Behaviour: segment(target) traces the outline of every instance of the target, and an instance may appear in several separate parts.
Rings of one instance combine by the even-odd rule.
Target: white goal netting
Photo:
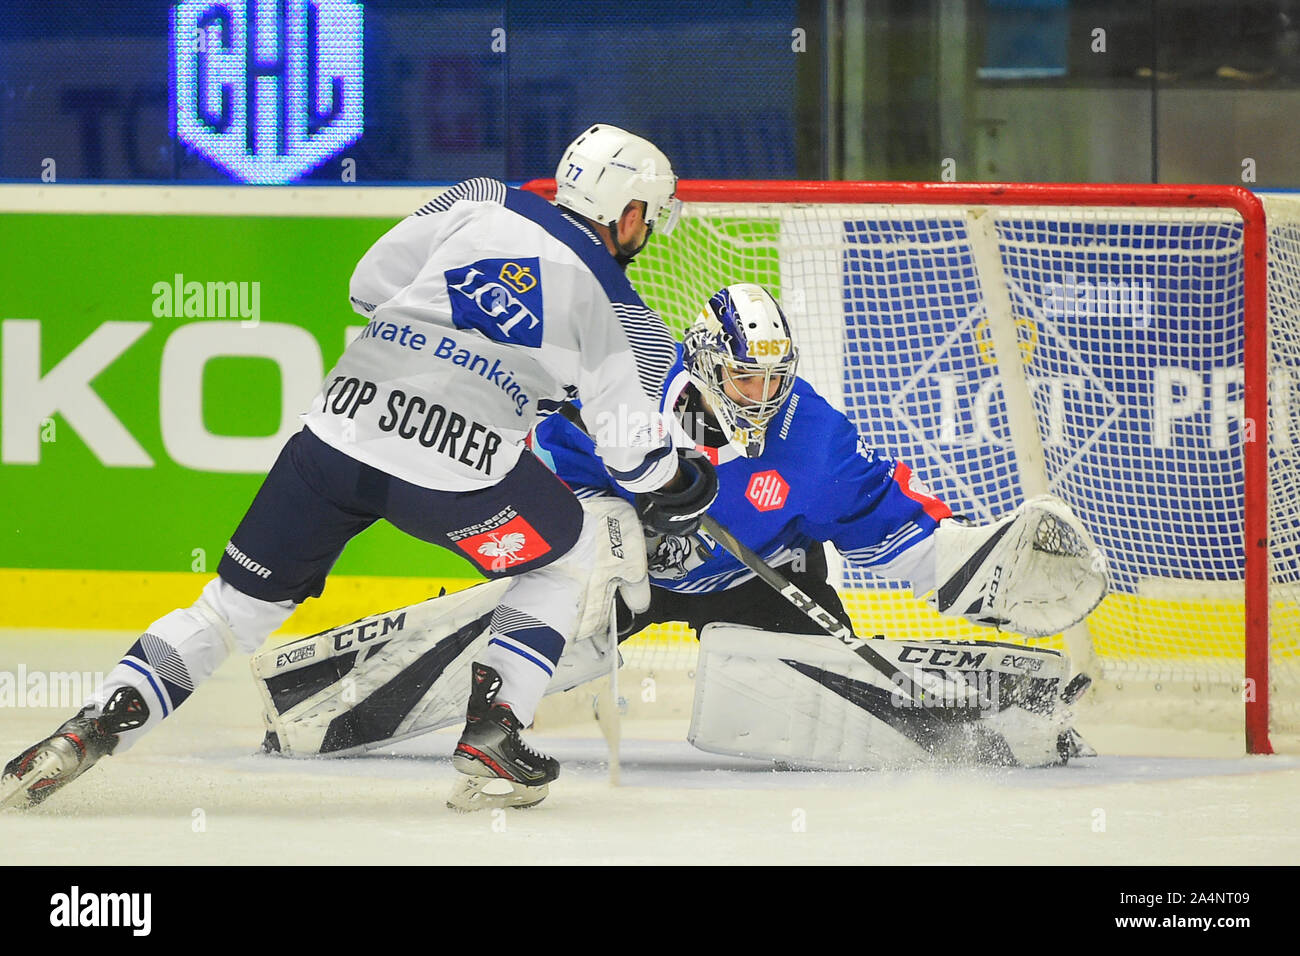
[[[734,281],[758,281],[777,295],[794,326],[803,376],[852,420],[869,443],[906,461],[958,513],[987,521],[1043,487],[1070,502],[1109,557],[1114,592],[1067,643],[1077,660],[1083,647],[1104,683],[1116,688],[1187,691],[1240,714],[1246,634],[1244,449],[1261,435],[1246,414],[1243,217],[1232,209],[831,204],[745,201],[739,193],[732,202],[688,202],[674,235],[656,238],[628,272],[637,288],[678,333],[713,292]],[[1272,725],[1295,729],[1300,667],[1300,462],[1300,200],[1268,201],[1269,591]],[[990,632],[937,616],[905,588],[843,565],[841,582],[859,633],[903,638],[990,637]],[[689,668],[694,643],[685,629],[664,627],[635,639],[628,656],[649,669]],[[1015,341],[1019,362],[1009,364],[1007,343]]]

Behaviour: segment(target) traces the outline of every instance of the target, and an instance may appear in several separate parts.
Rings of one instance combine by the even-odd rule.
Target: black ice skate
[[[54,734],[29,748],[9,762],[0,776],[0,808],[26,808],[36,805],[90,768],[101,758],[112,753],[118,744],[120,732],[140,727],[149,717],[148,707],[136,688],[127,686],[116,690],[100,714],[94,715],[85,707],[61,726]]]
[[[451,761],[461,775],[448,798],[448,806],[453,809],[469,811],[493,807],[530,807],[539,803],[548,795],[548,784],[559,776],[559,762],[531,748],[521,739],[519,720],[508,705],[493,703],[501,685],[500,675],[492,668],[475,662],[472,666],[471,691],[466,725]],[[511,789],[502,793],[488,793],[483,788],[494,781],[504,781]]]

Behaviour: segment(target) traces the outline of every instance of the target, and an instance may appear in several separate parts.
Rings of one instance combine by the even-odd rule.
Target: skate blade
[[[32,759],[23,775],[7,774],[0,778],[0,809],[24,809],[34,806],[42,801],[67,780],[66,768],[59,754],[48,748],[40,751]]]
[[[1075,728],[1070,728],[1067,733],[1070,752],[1070,757],[1080,757],[1084,758],[1097,757],[1099,754],[1079,733]]]
[[[547,784],[531,787],[497,777],[490,777],[462,775],[453,787],[447,799],[448,808],[462,812],[470,812],[486,809],[511,807],[521,809],[535,806],[544,800],[550,791]],[[493,783],[506,785],[509,789],[499,793],[486,791],[484,788]]]

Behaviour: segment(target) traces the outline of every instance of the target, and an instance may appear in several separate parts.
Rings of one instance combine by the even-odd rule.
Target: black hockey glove
[[[692,535],[699,527],[701,518],[718,494],[718,479],[713,465],[705,455],[695,450],[678,450],[679,473],[685,484],[672,491],[662,489],[637,495],[635,501],[636,510],[646,530],[662,535]]]

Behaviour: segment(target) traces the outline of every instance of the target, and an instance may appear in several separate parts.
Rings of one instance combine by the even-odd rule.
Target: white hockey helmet
[[[693,383],[704,393],[730,444],[748,458],[763,454],[767,426],[784,407],[794,387],[798,356],[786,317],[773,297],[761,286],[751,283],[732,284],[712,296],[684,338],[684,361]],[[727,393],[728,381],[739,400]]]
[[[674,197],[677,179],[666,156],[652,142],[617,127],[601,124],[593,126],[573,141],[565,151],[556,169],[556,204],[613,229],[629,203],[637,199],[646,203],[645,220],[652,233],[657,226],[662,234],[668,234],[675,223],[678,207]]]

